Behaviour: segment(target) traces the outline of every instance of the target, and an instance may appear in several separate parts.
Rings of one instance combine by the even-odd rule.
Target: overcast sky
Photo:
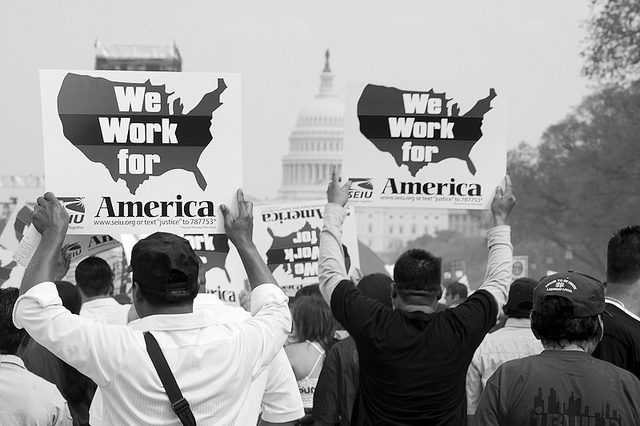
[[[2,62],[0,117],[0,175],[44,174],[44,166],[38,69],[93,70],[96,39],[106,44],[176,44],[181,53],[184,72],[239,72],[242,77],[244,173],[244,191],[258,197],[275,197],[282,177],[281,157],[288,152],[288,139],[301,109],[314,98],[319,86],[326,48],[330,49],[334,84],[342,99],[347,81],[381,83],[406,82],[452,84],[472,78],[507,88],[509,100],[509,148],[523,141],[536,145],[545,129],[563,119],[592,89],[580,72],[589,0],[484,1],[471,0],[427,1],[326,0],[322,1],[232,1],[204,0],[181,2],[160,0],[58,1],[0,1],[0,55]]]

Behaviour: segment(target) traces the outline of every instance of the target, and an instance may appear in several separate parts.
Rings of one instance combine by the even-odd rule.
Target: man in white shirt
[[[112,269],[104,259],[96,256],[90,256],[81,261],[77,266],[75,272],[76,285],[80,291],[83,301],[80,312],[80,316],[93,319],[101,323],[126,325],[128,314],[132,305],[121,305],[112,297],[114,276]]]
[[[269,365],[251,384],[251,389],[236,421],[236,426],[253,425],[265,426],[269,425],[293,426],[305,415],[301,397],[292,367],[287,357],[283,347]],[[230,306],[225,304],[214,294],[205,292],[206,284],[205,265],[201,263],[199,279],[200,291],[194,301],[194,311],[202,311],[220,323],[236,323],[244,321],[251,317],[251,314],[241,307]]]
[[[507,361],[531,355],[539,354],[543,349],[541,342],[536,338],[531,329],[530,313],[533,305],[533,293],[538,281],[527,277],[516,279],[511,285],[507,302],[503,309],[507,319],[503,327],[492,333],[488,334],[477,349],[469,366],[466,378],[467,414],[471,417],[475,414],[479,400],[485,387],[486,383],[498,367]]]
[[[252,318],[238,324],[218,324],[202,312],[193,312],[193,301],[198,291],[198,259],[187,241],[172,234],[156,233],[138,242],[132,250],[133,302],[140,319],[125,327],[101,324],[72,314],[62,307],[55,286],[50,281],[68,225],[68,214],[52,192],[38,199],[31,219],[43,238],[24,274],[21,290],[23,294],[16,304],[13,318],[17,327],[24,327],[32,337],[60,358],[94,380],[101,388],[104,402],[105,424],[119,424],[180,425],[180,421],[173,411],[165,390],[146,350],[143,332],[151,331],[158,343],[177,382],[199,425],[233,425],[249,391],[250,383],[266,368],[282,347],[291,328],[291,319],[286,297],[275,281],[252,241],[253,207],[239,190],[237,195],[238,215],[234,217],[227,206],[221,205],[227,235],[237,249],[244,264],[252,290]]]
[[[20,346],[27,334],[24,330],[17,329],[12,323],[11,314],[20,290],[12,288],[0,288],[0,426],[21,426],[25,425],[46,426],[72,426],[72,418],[67,403],[56,386],[27,370],[22,359],[16,355]]]

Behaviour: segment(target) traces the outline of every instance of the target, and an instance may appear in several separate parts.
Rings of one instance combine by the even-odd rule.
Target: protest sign
[[[318,266],[320,231],[322,230],[325,201],[289,203],[274,205],[264,205],[254,207],[254,241],[277,282],[283,289],[288,296],[294,296],[297,290],[305,286],[318,283]],[[349,268],[348,273],[352,273],[359,268],[359,257],[355,218],[352,208],[348,207],[348,215],[344,221],[342,242],[347,264]]]
[[[41,74],[41,88],[44,138],[46,190],[54,193],[64,204],[70,215],[69,234],[94,234],[151,233],[158,230],[176,233],[223,232],[223,223],[219,209],[219,203],[231,203],[237,189],[242,186],[241,112],[240,105],[240,77],[236,74],[101,71],[65,71],[43,70]]]
[[[459,85],[455,87],[440,87],[435,84],[401,84],[387,86],[352,82],[347,89],[342,176],[353,181],[350,193],[350,202],[357,205],[380,206],[480,209],[489,208],[495,189],[502,181],[506,173],[507,136],[506,131],[506,93],[491,86],[472,84]]]
[[[512,280],[525,277],[529,277],[529,261],[528,256],[513,256],[512,265]]]

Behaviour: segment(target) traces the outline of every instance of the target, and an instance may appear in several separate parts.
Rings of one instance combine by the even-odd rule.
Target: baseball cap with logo
[[[580,318],[585,317],[589,317],[608,312],[605,311],[605,292],[604,285],[597,279],[588,275],[576,272],[570,271],[551,275],[542,279],[534,291],[533,311],[540,314],[546,314],[545,309],[545,299],[549,296],[554,296],[561,297],[569,301],[573,307],[573,314],[567,314],[567,317]]]
[[[197,283],[199,264],[197,256],[187,240],[176,235],[162,232],[156,232],[136,243],[132,249],[130,269],[133,273],[133,280],[145,288],[166,292],[173,291],[190,291]]]

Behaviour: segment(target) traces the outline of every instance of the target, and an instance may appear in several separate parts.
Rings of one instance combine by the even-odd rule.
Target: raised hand
[[[252,242],[253,224],[253,203],[250,201],[245,201],[242,189],[238,189],[237,194],[237,200],[238,214],[234,217],[228,206],[222,204],[220,207],[223,214],[225,230],[228,237],[237,248],[240,245]]]
[[[327,191],[327,199],[329,203],[333,203],[338,204],[344,207],[348,200],[349,191],[352,183],[349,179],[345,184],[341,184],[340,179],[337,173],[337,169],[335,166],[332,170],[331,180],[328,186]]]
[[[505,187],[504,191],[499,185],[496,189],[494,197],[491,204],[491,209],[494,219],[494,225],[496,226],[505,224],[507,218],[513,209],[516,203],[516,199],[513,193],[511,179],[507,174],[505,177]]]

